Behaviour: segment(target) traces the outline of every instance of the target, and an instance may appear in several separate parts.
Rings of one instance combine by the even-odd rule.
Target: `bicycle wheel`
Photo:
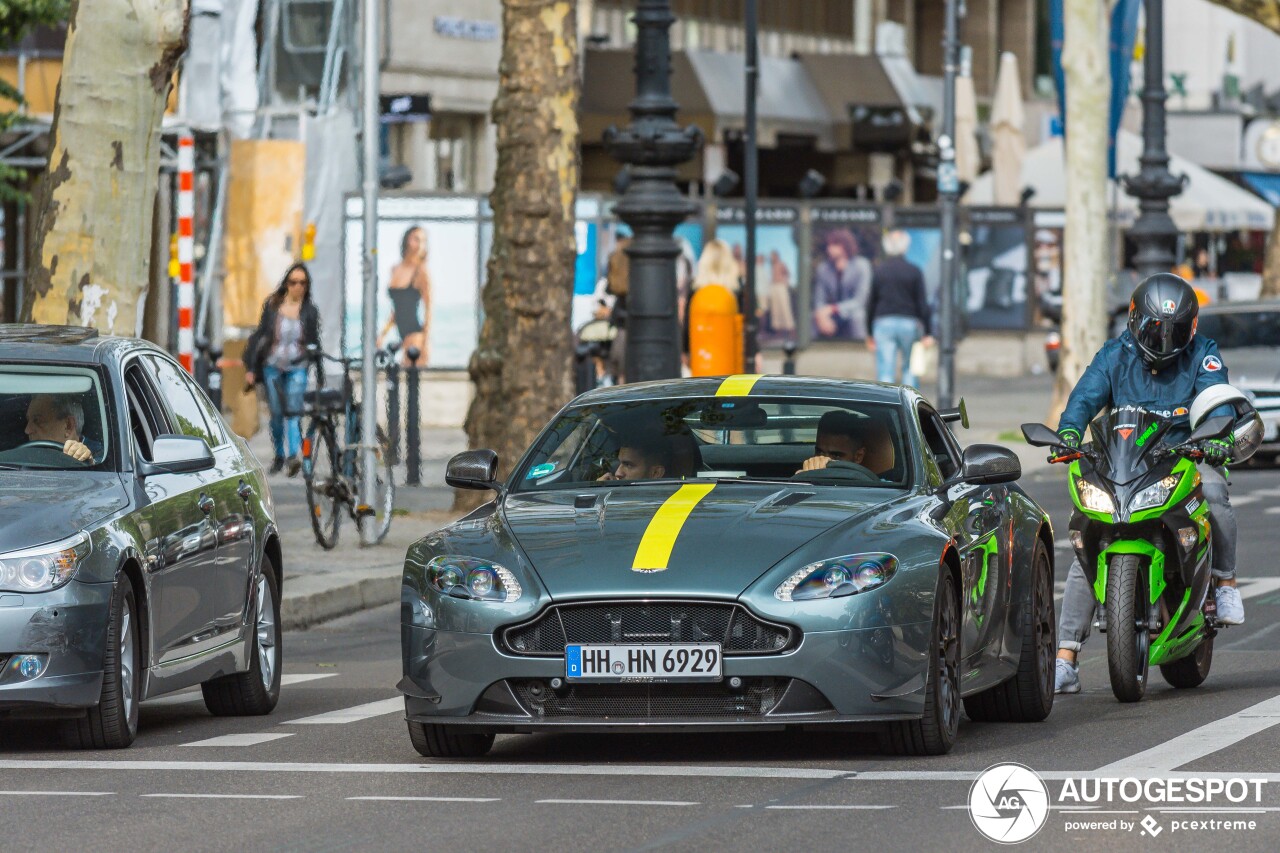
[[[357,524],[363,534],[364,524],[373,524],[374,542],[381,542],[389,531],[394,508],[394,495],[395,491],[393,467],[391,463],[390,443],[386,433],[382,426],[378,426],[376,433],[376,485],[374,499],[371,507],[373,514],[357,514]]]
[[[304,445],[304,478],[310,519],[318,543],[327,550],[333,549],[338,542],[339,518],[339,493],[340,476],[336,446],[332,425],[326,422],[314,423]]]

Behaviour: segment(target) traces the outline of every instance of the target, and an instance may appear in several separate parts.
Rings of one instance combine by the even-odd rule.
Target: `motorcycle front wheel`
[[[1139,555],[1124,554],[1112,557],[1108,564],[1106,592],[1107,640],[1108,663],[1111,684],[1115,697],[1122,702],[1135,702],[1143,699],[1148,679],[1150,644],[1150,612],[1146,563]]]

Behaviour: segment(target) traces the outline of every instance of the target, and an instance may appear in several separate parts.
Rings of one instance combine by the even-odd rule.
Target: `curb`
[[[303,630],[339,617],[390,603],[400,599],[402,565],[386,567],[388,574],[383,576],[364,577],[321,589],[291,594],[286,592],[281,603],[281,616],[282,630]]]

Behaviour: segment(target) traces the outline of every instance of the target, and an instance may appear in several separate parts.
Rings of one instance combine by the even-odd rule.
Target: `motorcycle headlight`
[[[1137,493],[1132,499],[1130,506],[1132,510],[1146,509],[1160,506],[1167,502],[1179,482],[1179,478],[1175,475],[1170,475]]]
[[[896,571],[898,563],[893,555],[885,553],[866,553],[839,557],[810,564],[795,572],[775,590],[775,597],[783,601],[802,601],[846,596],[878,588],[888,581]]]
[[[427,579],[434,589],[442,594],[481,601],[512,602],[520,598],[523,590],[514,575],[506,568],[490,561],[455,555],[442,555],[432,559],[427,565]]]
[[[81,563],[91,552],[90,540],[87,534],[80,532],[64,540],[28,549],[0,554],[0,590],[28,593],[47,592],[62,586],[70,580]]]
[[[1082,478],[1077,478],[1076,482],[1077,492],[1081,503],[1084,508],[1092,511],[1109,514],[1114,513],[1114,503],[1112,497],[1105,491]]]

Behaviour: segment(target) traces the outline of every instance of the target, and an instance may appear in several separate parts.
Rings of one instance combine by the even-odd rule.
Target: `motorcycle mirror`
[[[1026,423],[1021,425],[1021,430],[1027,443],[1036,447],[1062,445],[1063,441],[1059,434],[1043,424],[1035,423]]]
[[[969,423],[966,405],[963,397],[956,408],[940,410],[938,414],[944,422],[949,423],[958,421],[964,429],[969,429]]]
[[[1188,442],[1195,442],[1220,438],[1229,433],[1233,427],[1235,422],[1232,416],[1224,415],[1208,419],[1195,429],[1189,438]]]

